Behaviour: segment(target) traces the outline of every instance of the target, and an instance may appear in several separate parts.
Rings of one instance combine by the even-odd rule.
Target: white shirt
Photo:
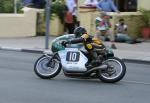
[[[72,15],[76,15],[76,8],[77,6],[74,0],[66,0],[66,4],[69,10],[72,14]]]
[[[87,5],[91,5],[96,6],[98,2],[96,1],[98,0],[92,0],[94,1],[89,0],[85,0],[84,4]]]
[[[127,29],[127,25],[123,24],[125,25],[122,25],[118,23],[118,24],[115,25],[115,29],[117,30],[117,33],[124,33]]]

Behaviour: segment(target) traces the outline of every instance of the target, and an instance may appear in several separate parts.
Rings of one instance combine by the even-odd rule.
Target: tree
[[[14,4],[14,0],[0,0],[0,13],[13,13],[14,9],[13,8]]]

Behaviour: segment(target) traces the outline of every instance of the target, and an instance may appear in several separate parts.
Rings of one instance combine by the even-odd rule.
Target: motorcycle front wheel
[[[34,69],[35,74],[39,77],[43,79],[48,79],[53,78],[60,73],[61,69],[61,65],[59,60],[57,59],[59,58],[54,58],[50,61],[52,62],[49,62],[52,57],[52,55],[47,56],[45,55],[42,56],[35,62]]]
[[[119,81],[125,76],[126,72],[126,66],[122,60],[116,57],[110,57],[104,61],[103,64],[107,65],[108,67],[106,70],[100,71],[98,76],[101,81],[103,82],[110,83],[114,83]]]

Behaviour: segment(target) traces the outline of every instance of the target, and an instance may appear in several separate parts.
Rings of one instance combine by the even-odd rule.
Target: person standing
[[[76,4],[75,0],[67,0],[65,2],[67,7],[67,14],[66,14],[66,17],[68,17],[70,20],[69,21],[70,22],[71,26],[67,26],[68,29],[69,29],[69,33],[72,34],[75,28],[77,22],[76,9],[77,9],[77,4]],[[72,18],[72,21],[71,21],[71,18]],[[71,15],[73,16],[71,17]],[[68,16],[67,16],[68,15]],[[66,19],[67,19],[67,18]],[[71,22],[72,22],[72,23]],[[68,27],[69,27],[69,28]]]
[[[74,34],[73,33],[75,27],[74,26],[73,20],[73,16],[72,13],[68,10],[67,5],[66,8],[64,16],[64,31],[70,34]]]
[[[98,10],[106,12],[118,12],[119,14],[119,11],[112,0],[100,0],[96,6]]]

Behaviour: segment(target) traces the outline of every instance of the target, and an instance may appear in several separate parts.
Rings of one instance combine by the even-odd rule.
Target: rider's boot
[[[93,67],[97,67],[102,70],[105,70],[108,66],[104,64],[102,64],[102,60],[98,59],[97,60],[93,60],[91,63]]]
[[[101,65],[101,62],[98,60],[94,60],[90,63],[94,66],[98,66]]]

